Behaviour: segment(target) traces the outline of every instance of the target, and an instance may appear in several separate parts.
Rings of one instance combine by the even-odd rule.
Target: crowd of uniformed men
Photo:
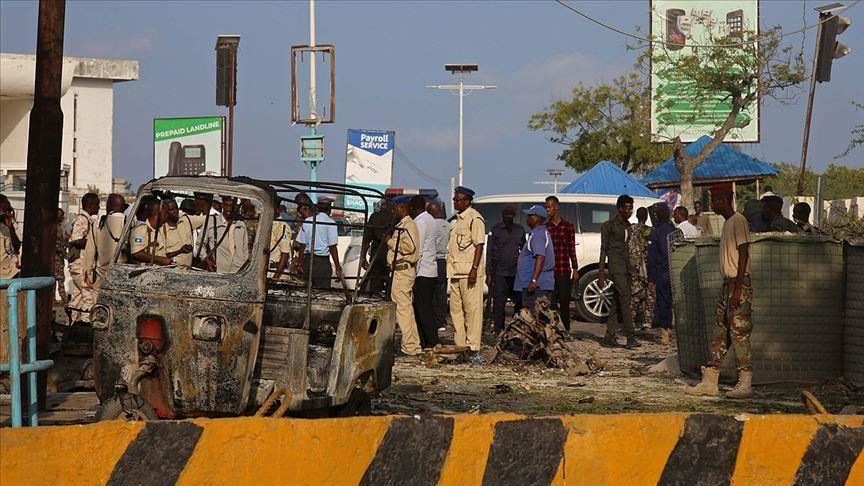
[[[500,221],[488,230],[482,215],[472,207],[474,190],[459,186],[453,194],[454,216],[448,221],[440,200],[404,195],[382,200],[368,220],[364,232],[359,264],[366,270],[361,290],[374,294],[388,293],[395,304],[403,354],[413,356],[438,345],[449,314],[456,345],[480,351],[483,326],[484,281],[489,288],[494,332],[504,330],[506,302],[512,300],[516,311],[547,295],[560,314],[563,325],[569,330],[572,286],[579,281],[574,225],[561,217],[559,199],[553,195],[523,211],[529,232],[515,222],[515,206],[504,205]],[[673,322],[671,283],[667,264],[670,242],[678,236],[693,237],[712,233],[698,201],[692,216],[684,206],[671,211],[664,202],[636,210],[636,224],[630,224],[634,199],[623,194],[616,203],[617,214],[602,225],[598,284],[604,290],[610,281],[613,297],[603,345],[616,348],[619,323],[624,330],[627,349],[640,346],[635,337],[634,317],[667,333]],[[249,200],[195,192],[178,206],[176,197],[142,196],[129,238],[119,259],[151,265],[174,265],[224,273],[237,273],[250,258],[258,221],[256,206]],[[725,219],[720,236],[721,265],[724,278],[709,361],[703,369],[703,382],[687,392],[716,395],[720,364],[733,343],[740,379],[730,398],[750,397],[750,309],[753,297],[749,274],[750,232],[781,231],[820,234],[809,222],[809,205],[797,203],[794,222],[781,216],[782,199],[770,193],[750,202],[741,215],[734,210],[731,184],[711,187],[711,208]],[[65,231],[63,210],[57,212],[58,233],[55,271],[61,302],[71,309],[71,319],[85,321],[120,240],[130,207],[118,193],[107,196],[105,215],[97,219],[101,199],[90,192],[83,197],[70,234]],[[276,207],[268,251],[271,278],[284,279],[291,275],[308,275],[314,288],[329,288],[333,274],[344,280],[337,248],[339,226],[330,215],[333,200],[321,197],[315,204],[306,193],[296,195],[297,223],[293,228],[286,220],[286,206]],[[0,194],[0,279],[13,278],[18,272],[19,240],[13,211],[7,198]],[[71,299],[66,303],[64,264],[67,260],[72,284]],[[654,225],[646,225],[651,210]]]

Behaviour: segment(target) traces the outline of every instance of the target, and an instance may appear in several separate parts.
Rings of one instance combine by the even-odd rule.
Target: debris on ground
[[[506,324],[496,343],[495,351],[489,361],[495,363],[520,363],[540,362],[549,367],[562,369],[571,375],[582,375],[590,373],[592,369],[586,361],[580,357],[560,319],[558,313],[552,309],[548,298],[542,297],[537,302],[533,310],[523,309]]]

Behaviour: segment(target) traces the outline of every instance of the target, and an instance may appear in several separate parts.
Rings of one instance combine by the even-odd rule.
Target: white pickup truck
[[[584,194],[557,194],[561,204],[561,216],[575,225],[575,246],[580,278],[578,285],[573,285],[573,298],[581,319],[591,322],[601,322],[609,314],[611,293],[611,283],[607,283],[606,288],[601,289],[597,280],[600,249],[600,226],[617,213],[616,206],[617,196]],[[488,229],[501,221],[501,211],[506,204],[513,204],[517,211],[516,222],[526,227],[522,210],[536,204],[544,204],[547,194],[508,194],[476,197],[473,206],[483,215]],[[634,213],[630,221],[636,223],[635,211],[640,207],[648,207],[660,201],[658,198],[634,197]]]

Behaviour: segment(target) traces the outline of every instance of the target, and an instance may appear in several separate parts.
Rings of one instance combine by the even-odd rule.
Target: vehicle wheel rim
[[[592,280],[586,287],[582,297],[583,303],[586,309],[592,314],[597,317],[608,317],[611,306],[612,292],[612,283],[608,281],[605,287],[601,290],[598,280]]]

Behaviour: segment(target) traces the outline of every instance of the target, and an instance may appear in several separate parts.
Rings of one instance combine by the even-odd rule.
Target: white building
[[[103,198],[113,190],[112,166],[113,108],[113,83],[138,79],[139,66],[137,61],[64,57],[61,92],[61,108],[64,114],[62,156],[61,164],[64,176],[61,180],[60,206],[72,217],[77,211],[81,196],[88,192],[98,192]],[[0,191],[12,201],[20,224],[23,218],[29,124],[29,114],[32,106],[35,77],[35,56],[3,53],[0,57]]]

